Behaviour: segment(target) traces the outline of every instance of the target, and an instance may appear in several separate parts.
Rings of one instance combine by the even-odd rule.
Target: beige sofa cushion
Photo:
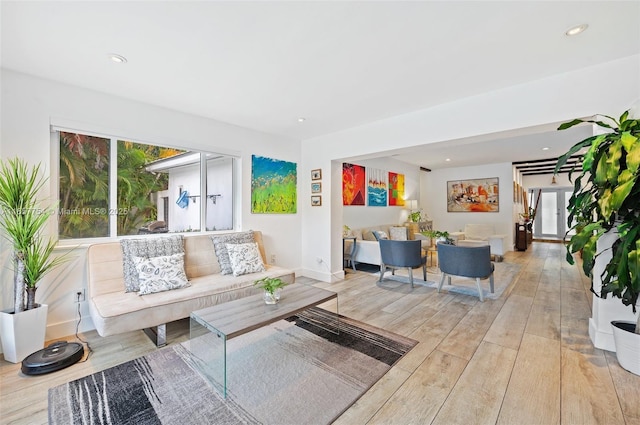
[[[92,298],[89,304],[92,320],[96,329],[101,336],[112,335],[139,329],[149,328],[162,324],[188,317],[193,311],[221,303],[226,302],[261,293],[261,290],[253,285],[254,280],[264,277],[279,277],[289,285],[296,279],[292,271],[280,267],[267,265],[265,272],[237,277],[230,275],[201,276],[190,280],[191,286],[179,290],[162,292],[141,296],[131,292],[107,293]]]
[[[488,241],[489,237],[494,235],[496,233],[493,224],[466,224],[464,235],[466,240],[481,240]]]

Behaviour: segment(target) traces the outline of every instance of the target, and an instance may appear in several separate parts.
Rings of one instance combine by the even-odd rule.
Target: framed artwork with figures
[[[495,178],[485,178],[464,180],[450,181],[447,182],[447,212],[499,212],[499,180],[496,176]]]

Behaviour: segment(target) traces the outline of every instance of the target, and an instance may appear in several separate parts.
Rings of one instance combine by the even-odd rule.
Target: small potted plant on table
[[[450,238],[450,235],[448,231],[430,230],[427,230],[420,233],[430,238],[435,239],[436,243],[442,242],[443,243],[453,244],[454,240]]]
[[[287,284],[279,278],[265,277],[254,281],[254,285],[259,287],[264,290],[264,300],[266,304],[275,304],[279,301],[281,289]]]

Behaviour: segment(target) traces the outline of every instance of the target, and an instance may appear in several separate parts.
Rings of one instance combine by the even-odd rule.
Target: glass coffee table
[[[185,344],[191,353],[195,364],[212,385],[220,390],[223,396],[227,397],[227,341],[233,338],[291,316],[306,309],[336,299],[336,316],[338,312],[338,302],[337,293],[307,285],[293,283],[283,288],[280,301],[276,304],[270,305],[264,304],[263,293],[220,304],[192,312],[190,316],[190,340]]]

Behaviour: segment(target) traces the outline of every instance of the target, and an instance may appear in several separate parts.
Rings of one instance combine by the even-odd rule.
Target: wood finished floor
[[[614,354],[594,348],[588,336],[588,322],[591,312],[591,295],[588,290],[588,281],[577,268],[564,262],[564,248],[561,244],[535,243],[525,252],[510,252],[504,261],[521,263],[522,270],[500,299],[480,303],[476,297],[438,293],[429,288],[400,285],[391,290],[376,285],[374,275],[350,272],[342,282],[328,284],[300,277],[298,281],[339,292],[340,313],[418,340],[419,344],[334,423],[341,424],[617,424],[640,425],[640,378],[620,368]],[[47,389],[154,351],[154,346],[141,331],[103,338],[92,331],[80,336],[89,341],[94,351],[88,361],[58,372],[38,377],[28,377],[19,373],[19,366],[0,360],[0,424],[47,424]],[[179,321],[168,326],[170,344],[184,341],[188,336],[188,321]]]

